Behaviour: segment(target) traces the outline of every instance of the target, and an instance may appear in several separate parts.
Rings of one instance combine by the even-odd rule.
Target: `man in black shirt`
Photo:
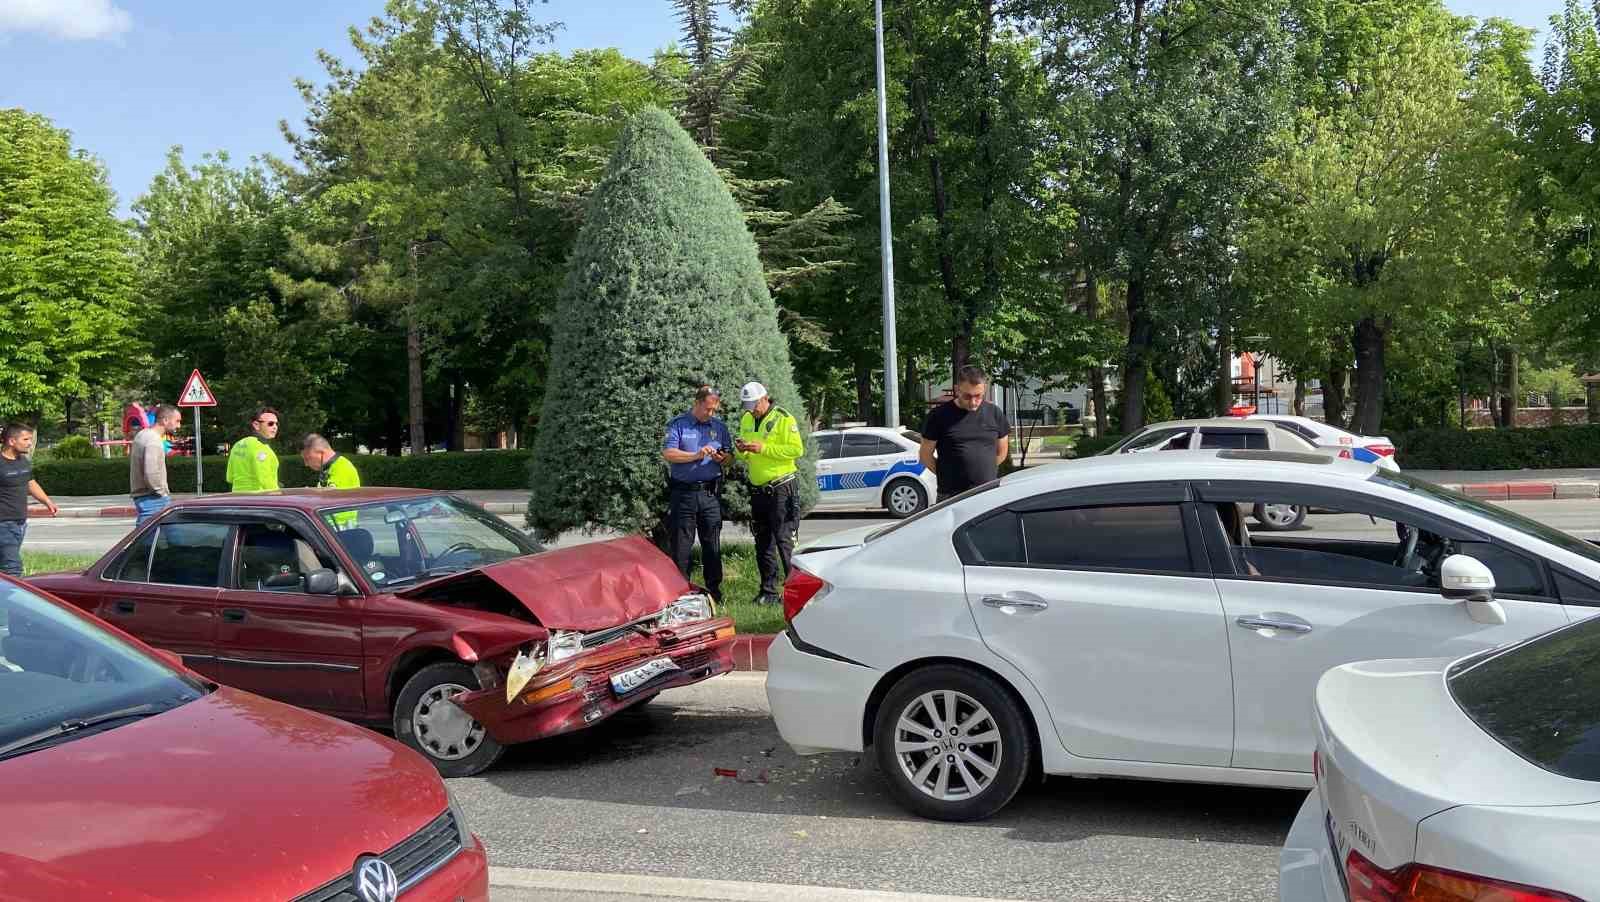
[[[958,373],[952,401],[939,405],[930,412],[923,426],[920,461],[936,473],[940,501],[997,478],[999,464],[1008,454],[1010,424],[1000,407],[986,401],[988,375],[978,366],[964,366]]]
[[[27,523],[27,509],[29,496],[39,501],[53,517],[59,510],[33,478],[30,454],[33,450],[35,434],[32,428],[24,424],[12,423],[0,430],[0,572],[19,578],[23,571],[21,554]]]

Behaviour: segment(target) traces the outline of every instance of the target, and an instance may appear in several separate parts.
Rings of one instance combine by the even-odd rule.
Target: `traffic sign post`
[[[179,396],[177,406],[194,408],[194,441],[196,465],[197,494],[203,494],[203,444],[201,428],[201,407],[217,406],[217,401],[197,367],[192,372]]]

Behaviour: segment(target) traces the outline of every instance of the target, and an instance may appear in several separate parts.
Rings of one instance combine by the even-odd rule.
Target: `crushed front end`
[[[546,641],[533,642],[475,666],[481,689],[456,696],[453,701],[476,719],[498,743],[513,744],[556,735],[591,726],[666,689],[690,685],[733,670],[734,623],[730,618],[716,616],[712,601],[705,593],[691,592],[681,596],[659,612],[627,623],[594,631],[554,630]]]

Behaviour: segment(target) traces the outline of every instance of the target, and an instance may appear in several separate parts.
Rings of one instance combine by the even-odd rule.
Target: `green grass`
[[[1046,436],[1043,440],[1043,447],[1048,450],[1065,451],[1074,447],[1076,440],[1076,436],[1070,435],[1057,435],[1053,436]]]
[[[100,556],[92,555],[78,555],[24,550],[22,554],[24,575],[29,576],[41,573],[82,570],[94,563]]]
[[[781,632],[786,626],[780,604],[758,606],[750,603],[761,586],[754,545],[749,543],[723,543],[722,552],[724,571],[722,612],[733,618],[738,631],[743,634],[767,634]],[[700,565],[700,551],[697,544],[694,554],[693,578],[699,580],[702,576]]]

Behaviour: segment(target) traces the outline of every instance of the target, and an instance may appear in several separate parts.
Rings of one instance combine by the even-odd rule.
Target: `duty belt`
[[[794,472],[778,477],[768,482],[758,486],[752,486],[757,491],[770,492],[791,484],[796,481],[798,474]]]

